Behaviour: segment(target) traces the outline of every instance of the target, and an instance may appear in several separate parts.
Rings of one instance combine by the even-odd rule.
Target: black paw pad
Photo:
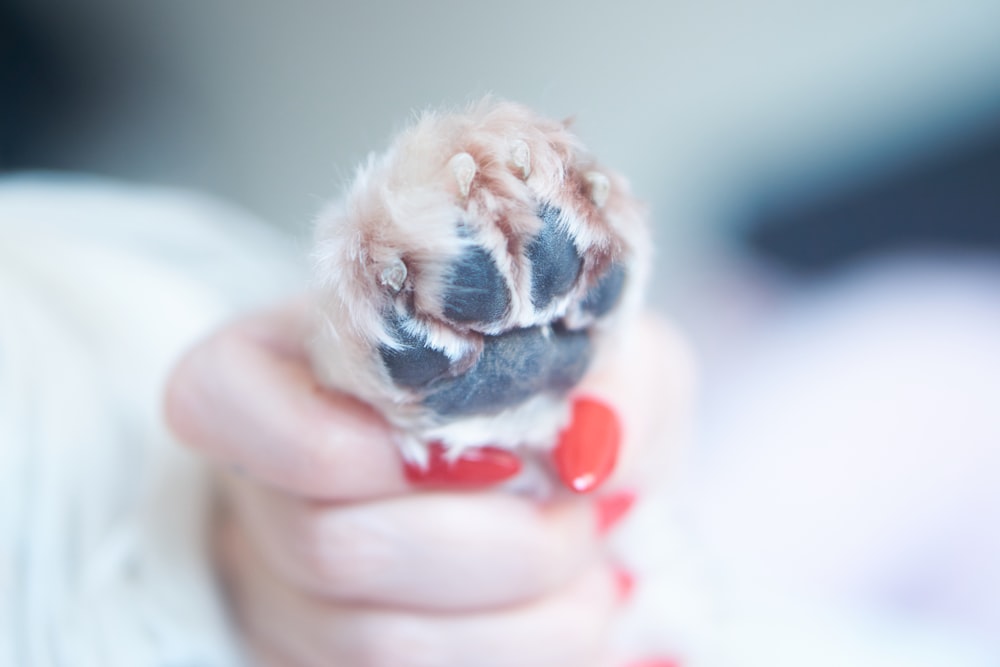
[[[497,321],[503,317],[510,305],[511,299],[510,293],[505,281],[494,261],[488,252],[480,247],[473,246],[466,249],[458,260],[451,266],[447,276],[448,287],[443,297],[444,315],[452,321],[466,323]]]
[[[610,311],[617,303],[624,287],[625,279],[625,269],[620,263],[615,263],[610,268],[587,293],[581,303],[582,310],[597,317],[601,317]]]
[[[574,283],[582,267],[582,259],[577,251],[572,238],[559,223],[561,213],[560,209],[546,204],[541,207],[538,214],[544,223],[540,232],[527,247],[526,254],[532,265],[532,302],[538,308],[544,308],[556,297],[567,293]]]
[[[547,385],[549,390],[562,394],[570,391],[582,378],[589,366],[591,355],[591,344],[589,334],[585,331],[569,331],[556,324],[554,328],[555,350],[551,363]]]
[[[591,343],[587,332],[554,331],[548,336],[538,327],[512,331],[501,335],[485,337],[482,355],[474,367],[459,377],[442,380],[424,400],[424,404],[442,416],[454,417],[496,413],[519,404],[539,393],[565,393],[576,384],[586,371],[591,355]]]
[[[384,345],[379,346],[380,356],[394,382],[398,385],[410,388],[420,388],[426,386],[449,371],[451,362],[444,353],[427,346],[426,340],[421,336],[416,336],[404,329],[400,318],[395,314],[386,320],[386,328],[401,345],[401,349],[393,349]]]

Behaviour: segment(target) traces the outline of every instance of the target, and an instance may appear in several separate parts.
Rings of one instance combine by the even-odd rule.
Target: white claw
[[[610,182],[607,176],[600,172],[593,171],[585,173],[585,178],[589,185],[590,200],[599,208],[604,206],[608,198],[610,190]]]
[[[511,162],[513,166],[521,171],[521,176],[522,180],[527,179],[531,172],[531,162],[530,149],[527,143],[522,140],[515,140],[511,145]]]
[[[472,181],[475,176],[477,168],[473,158],[469,153],[463,152],[455,155],[450,159],[449,164],[458,184],[460,192],[463,197],[468,197]]]
[[[406,265],[401,259],[396,259],[392,264],[382,269],[379,276],[380,285],[388,287],[397,293],[401,290],[408,274]]]

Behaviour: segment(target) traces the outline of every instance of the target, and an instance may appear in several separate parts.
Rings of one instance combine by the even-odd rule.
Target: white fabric
[[[160,388],[170,365],[182,349],[233,311],[290,290],[298,283],[285,241],[259,224],[214,202],[167,191],[50,177],[12,180],[0,185],[0,664],[15,667],[69,665],[84,667],[205,666],[241,664],[232,649],[204,552],[206,489],[200,468],[186,453],[168,444],[160,423]]]

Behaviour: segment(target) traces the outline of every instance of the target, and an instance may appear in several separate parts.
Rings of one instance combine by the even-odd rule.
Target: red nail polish
[[[619,602],[623,603],[629,600],[635,588],[635,578],[631,573],[623,568],[617,568],[614,570],[615,584]]]
[[[606,535],[628,512],[635,503],[636,495],[630,491],[623,491],[597,498],[595,502],[595,510],[598,535]]]
[[[404,462],[405,477],[412,483],[425,486],[468,487],[487,486],[510,479],[521,471],[521,460],[509,450],[493,447],[485,447],[466,450],[459,458],[453,460],[447,457],[445,448],[439,441],[428,445],[428,461],[426,467],[410,462]]]
[[[586,493],[594,490],[610,476],[616,464],[621,440],[621,430],[618,418],[610,407],[596,399],[580,398],[574,401],[572,408],[572,419],[568,427],[561,433],[553,456],[557,473],[566,486],[577,493]]]
[[[626,667],[681,667],[682,663],[677,659],[650,659],[632,663],[631,663]]]

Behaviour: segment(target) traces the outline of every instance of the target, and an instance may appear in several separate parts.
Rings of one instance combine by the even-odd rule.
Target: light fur
[[[380,345],[398,350],[399,344],[383,324],[387,313],[407,314],[404,327],[466,369],[482,350],[482,336],[562,320],[573,329],[593,325],[593,318],[579,307],[584,296],[613,262],[625,263],[629,277],[617,313],[595,328],[595,335],[605,339],[637,310],[647,272],[649,241],[642,207],[633,199],[625,179],[593,161],[566,123],[547,119],[520,105],[486,99],[460,113],[425,113],[393,142],[388,151],[361,166],[343,198],[330,204],[321,214],[316,227],[315,274],[320,319],[312,351],[317,374],[329,386],[350,392],[375,406],[405,434],[404,451],[412,458],[420,458],[419,442],[435,438],[454,450],[480,443],[484,430],[502,435],[501,446],[550,442],[566,417],[565,407],[556,399],[532,401],[494,416],[471,419],[466,427],[421,408],[419,394],[394,386],[378,355]],[[457,326],[442,313],[450,267],[471,243],[486,249],[508,282],[512,301],[505,315],[496,322]],[[537,213],[541,201],[561,209],[561,221],[583,259],[582,275],[572,290],[543,308],[534,308],[531,297],[531,266],[524,249],[542,225]],[[386,290],[386,274],[403,263],[406,284]]]

